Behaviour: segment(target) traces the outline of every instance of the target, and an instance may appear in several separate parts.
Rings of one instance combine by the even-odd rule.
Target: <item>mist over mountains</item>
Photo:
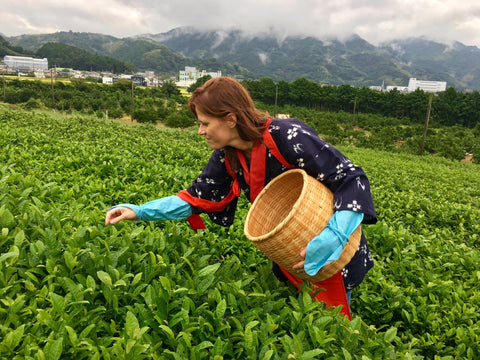
[[[292,81],[302,77],[321,83],[334,85],[347,84],[356,86],[387,85],[407,86],[409,77],[435,81],[443,81],[461,91],[480,90],[480,49],[474,46],[467,46],[459,42],[444,44],[421,38],[414,38],[390,41],[377,46],[371,44],[358,36],[353,36],[345,40],[290,36],[281,38],[271,34],[246,35],[239,30],[200,31],[190,27],[184,27],[158,34],[145,34],[127,38],[122,38],[92,33],[59,32],[41,35],[24,35],[5,38],[14,46],[20,47],[34,53],[46,43],[55,42],[77,47],[93,54],[109,56],[115,59],[133,64],[137,70],[153,70],[158,74],[175,76],[185,66],[193,66],[210,71],[220,70],[226,75],[252,79],[267,77],[277,80]]]

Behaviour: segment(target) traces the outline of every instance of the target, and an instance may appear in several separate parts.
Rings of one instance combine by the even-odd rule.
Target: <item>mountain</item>
[[[29,53],[29,52],[18,46],[13,46],[2,36],[0,36],[0,57],[2,57],[2,59],[5,55],[26,56],[30,56],[33,55]]]
[[[123,62],[127,62],[133,64],[137,70],[152,70],[161,75],[170,76],[178,75],[178,71],[186,66],[194,66],[211,71],[221,70],[226,73],[248,76],[248,70],[241,67],[218,63],[215,58],[206,56],[197,59],[186,57],[179,53],[164,45],[146,38],[122,38],[122,39],[100,34],[88,33],[79,33],[68,31],[70,32],[59,32],[52,34],[28,35],[22,35],[8,38],[9,42],[16,46],[22,46],[29,51],[34,53],[47,43],[60,43],[82,49],[92,54],[107,56],[114,58]]]
[[[47,43],[60,43],[80,48],[94,54],[98,53],[104,55],[109,55],[103,50],[111,44],[116,43],[119,39],[111,36],[93,33],[80,33],[70,31],[66,32],[59,32],[47,34],[23,35],[5,38],[13,45],[20,46],[31,52],[35,52],[43,45]]]
[[[72,68],[77,70],[106,71],[117,73],[131,72],[133,69],[133,65],[121,61],[112,57],[93,54],[85,50],[69,45],[58,43],[49,42],[42,45],[36,52],[36,56],[43,58],[47,58],[51,66]]]
[[[397,63],[402,64],[417,78],[436,79],[444,81],[460,90],[471,89],[480,90],[480,49],[475,46],[467,46],[459,42],[448,45],[435,42],[420,38],[409,38],[411,39],[392,41],[383,45],[383,49],[390,52]]]
[[[480,49],[458,43],[447,45],[420,38],[397,40],[375,46],[356,35],[344,40],[292,36],[281,38],[271,34],[246,35],[239,30],[223,31],[199,31],[191,27],[183,27],[159,34],[146,34],[121,39],[100,34],[65,32],[41,35],[25,35],[7,38],[13,46],[20,46],[29,51],[36,51],[46,42],[58,42],[81,48],[94,54],[105,55],[135,65],[137,70],[153,70],[162,75],[175,75],[187,65],[211,71],[221,70],[225,75],[233,75],[253,79],[269,77],[275,80],[292,81],[302,77],[316,82],[336,85],[345,83],[357,86],[384,85],[406,86],[410,77],[428,80],[443,81],[459,90],[480,90]]]
[[[272,35],[260,35],[253,37],[243,36],[240,31],[224,31],[200,32],[190,28],[178,28],[162,34],[140,36],[168,46],[181,54],[194,57],[213,56],[220,62],[239,63],[257,76],[268,76],[278,80],[283,79],[289,81],[302,77],[319,82],[336,84],[347,83],[358,86],[367,85],[391,85],[406,86],[410,77],[428,80],[444,81],[460,90],[473,89],[480,90],[480,49],[458,43],[451,45],[443,44],[419,38],[393,41],[378,46],[374,46],[358,36],[353,36],[343,42],[335,39],[323,40],[311,37],[289,37],[280,39]]]

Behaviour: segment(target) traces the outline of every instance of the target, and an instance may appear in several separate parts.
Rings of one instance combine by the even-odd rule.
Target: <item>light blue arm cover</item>
[[[190,204],[174,195],[172,196],[166,197],[150,201],[142,205],[124,204],[116,205],[130,208],[135,212],[139,220],[177,220],[186,218],[192,215],[192,209]]]
[[[311,276],[315,275],[320,269],[324,265],[339,258],[345,245],[348,241],[350,235],[353,233],[363,220],[363,213],[344,210],[335,212],[329,221],[325,229],[317,236],[310,241],[307,245],[304,269],[307,274]]]

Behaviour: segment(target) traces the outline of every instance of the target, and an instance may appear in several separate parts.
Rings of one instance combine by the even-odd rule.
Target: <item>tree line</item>
[[[402,119],[404,118],[414,122],[421,123],[425,122],[428,101],[430,94],[419,89],[410,93],[402,93],[396,89],[386,92],[374,90],[364,87],[355,87],[348,85],[332,86],[324,85],[302,78],[298,79],[290,83],[283,81],[276,83],[271,78],[263,78],[259,80],[247,80],[243,82],[253,98],[266,104],[271,105],[276,104],[280,107],[286,105],[293,105],[322,111],[373,114]],[[466,93],[457,91],[452,86],[445,91],[437,94],[433,97],[431,109],[431,119],[441,125],[449,126],[458,125],[472,129],[480,123],[480,92],[476,91]]]
[[[43,108],[49,108],[70,113],[74,111],[89,114],[95,114],[99,117],[119,118],[128,117],[139,122],[148,123],[156,123],[161,122],[174,127],[187,127],[193,125],[194,119],[185,108],[186,98],[180,92],[172,80],[164,81],[162,87],[148,88],[136,86],[130,80],[120,79],[112,85],[97,84],[95,79],[88,80],[82,79],[58,80],[53,81],[27,80],[15,79],[4,80],[3,97],[4,102],[19,105],[28,110]]]
[[[337,86],[322,86],[304,79],[299,79],[291,83],[283,82],[275,83],[269,78],[242,82],[252,95],[258,107],[272,114],[286,113],[309,124],[328,142],[334,145],[351,145],[388,151],[415,154],[421,153],[422,134],[426,134],[425,153],[461,161],[467,153],[473,154],[475,163],[480,157],[480,125],[477,119],[480,112],[475,110],[478,93],[460,93],[451,88],[433,97],[430,126],[426,132],[424,126],[430,94],[418,90],[407,95],[394,90],[385,93],[363,88],[355,88],[347,85]],[[3,101],[29,110],[47,108],[63,111],[93,114],[101,118],[125,118],[144,123],[163,123],[168,126],[182,128],[191,126],[196,122],[186,108],[187,97],[182,95],[172,80],[165,81],[161,87],[155,88],[136,87],[131,81],[121,79],[112,85],[97,84],[95,78],[90,81],[81,79],[61,80],[21,80],[17,78],[6,80],[3,86]],[[207,80],[209,76],[200,79],[186,90],[191,92]]]

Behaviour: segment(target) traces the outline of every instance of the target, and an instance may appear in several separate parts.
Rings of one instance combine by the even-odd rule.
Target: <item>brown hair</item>
[[[197,118],[197,109],[206,114],[215,117],[223,119],[232,112],[236,117],[237,121],[237,128],[240,138],[247,141],[254,141],[261,140],[267,113],[261,111],[256,108],[247,90],[237,81],[228,77],[217,77],[209,80],[202,86],[196,89],[188,101],[188,110]],[[226,147],[224,150],[227,158],[233,170],[237,171],[240,167],[239,161],[234,148]]]

